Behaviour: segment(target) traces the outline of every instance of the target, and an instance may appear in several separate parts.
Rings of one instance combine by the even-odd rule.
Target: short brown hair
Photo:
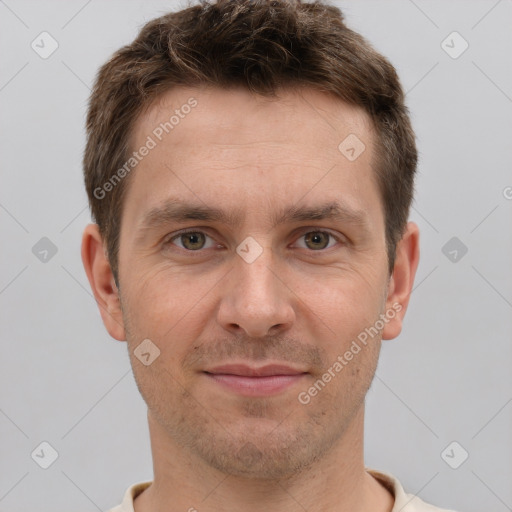
[[[390,274],[394,266],[396,245],[403,235],[414,191],[414,177],[417,161],[415,139],[404,101],[404,94],[394,67],[360,35],[347,27],[340,9],[320,2],[303,3],[299,0],[218,0],[217,2],[205,1],[177,12],[166,14],[147,23],[133,42],[117,51],[99,70],[90,99],[87,121],[87,142],[83,161],[86,187],[93,217],[104,240],[114,276],[117,282],[119,239],[123,197],[129,176],[112,185],[107,195],[102,188],[130,158],[130,140],[135,120],[159,95],[175,86],[210,85],[223,88],[241,86],[261,95],[274,96],[277,88],[304,86],[331,93],[348,103],[362,107],[371,117],[377,135],[376,168],[377,180],[385,211],[387,252]]]

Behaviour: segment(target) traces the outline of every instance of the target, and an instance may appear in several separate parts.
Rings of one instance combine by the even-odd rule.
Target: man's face
[[[331,380],[305,403],[304,395],[350,348],[353,341],[385,313],[388,284],[384,212],[374,173],[374,137],[368,117],[360,110],[321,93],[282,91],[278,100],[264,99],[242,90],[198,89],[179,88],[166,93],[136,122],[132,144],[134,151],[147,143],[149,135],[156,144],[133,171],[124,200],[119,255],[120,298],[125,331],[135,378],[152,417],[176,444],[212,466],[227,473],[260,477],[283,477],[311,464],[340,438],[361,409],[377,365],[382,333],[371,337]],[[286,365],[300,373],[293,376],[261,379],[224,376],[216,367],[231,364],[259,368],[272,364]],[[219,210],[227,217],[174,219],[176,206]],[[135,349],[148,338],[161,354],[147,366],[134,355]],[[289,214],[322,209],[333,202],[339,205],[341,215],[316,218]],[[362,145],[341,152],[338,145],[352,133],[365,145],[365,150],[354,160]],[[180,114],[167,134],[157,129],[179,109]],[[198,103],[192,108],[182,108],[192,96]],[[180,236],[184,229],[193,233]]]

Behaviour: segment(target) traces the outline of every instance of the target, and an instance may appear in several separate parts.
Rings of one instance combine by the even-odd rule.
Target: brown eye
[[[330,239],[333,236],[328,233],[320,231],[314,231],[306,234],[304,237],[305,242],[308,248],[316,250],[320,249],[325,249],[329,244]]]
[[[180,235],[181,240],[183,245],[186,249],[193,250],[201,249],[204,245],[205,241],[205,237],[203,233],[197,232],[187,233]]]
[[[207,240],[208,236],[203,233],[199,231],[189,231],[177,235],[172,238],[169,242],[175,243],[180,247],[187,250],[192,251],[197,251],[204,248]]]

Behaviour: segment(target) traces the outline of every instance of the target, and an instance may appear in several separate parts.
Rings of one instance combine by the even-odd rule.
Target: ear
[[[122,341],[126,340],[124,325],[118,291],[114,278],[110,264],[106,256],[106,252],[102,238],[97,224],[90,224],[85,227],[82,239],[82,247],[81,251],[82,261],[93,293],[99,308],[102,319],[105,326],[110,335],[117,340]]]
[[[395,312],[394,317],[389,316],[390,320],[386,324],[382,333],[382,339],[392,339],[397,337],[400,333],[402,329],[402,324],[409,301],[419,260],[419,228],[414,222],[408,222],[405,233],[400,241],[397,245],[395,261],[393,271],[388,284],[388,292],[386,302],[386,312]]]

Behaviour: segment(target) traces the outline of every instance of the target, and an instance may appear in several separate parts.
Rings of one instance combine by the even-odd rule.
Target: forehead
[[[205,136],[213,134],[218,144],[231,144],[233,137],[233,130],[236,130],[237,142],[253,143],[264,134],[276,142],[288,142],[291,134],[297,140],[304,136],[312,141],[312,137],[324,139],[331,138],[334,143],[344,134],[355,133],[366,139],[371,145],[373,132],[371,120],[365,111],[357,106],[348,104],[333,95],[308,88],[285,88],[277,91],[277,96],[265,96],[253,93],[243,88],[232,88],[204,87],[176,87],[162,94],[152,101],[135,122],[133,128],[133,143],[137,146],[148,134],[152,134],[158,139],[163,138],[178,143],[182,137],[189,135],[187,128]],[[283,124],[287,127],[287,131],[283,132]]]
[[[341,194],[345,203],[355,209],[370,208],[378,193],[373,170],[374,134],[369,116],[360,108],[346,104],[332,95],[309,89],[278,91],[278,97],[263,97],[243,89],[195,88],[177,87],[161,95],[139,117],[133,127],[131,146],[136,151],[151,141],[152,149],[137,165],[131,177],[125,200],[142,215],[173,196],[205,203],[210,206],[246,208],[263,213],[268,210],[282,210],[284,205],[304,199],[314,207],[315,196],[334,199]]]

